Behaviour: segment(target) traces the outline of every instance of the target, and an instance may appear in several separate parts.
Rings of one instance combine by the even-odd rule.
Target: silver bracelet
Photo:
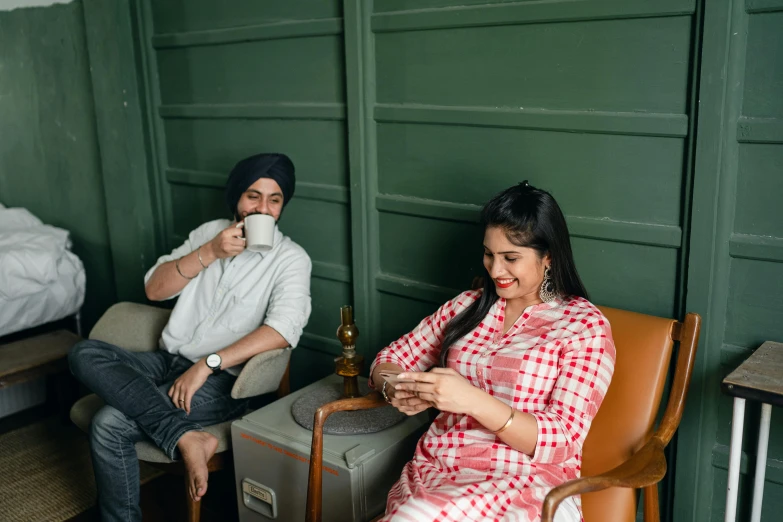
[[[175,260],[175,266],[177,271],[179,275],[186,279],[191,280],[195,278],[197,276],[189,277],[183,274],[180,268],[179,263],[180,259]]]
[[[203,268],[206,269],[207,267],[203,262],[200,252],[200,250],[201,246],[199,246],[197,250],[197,256],[200,263]]]
[[[381,393],[384,399],[387,403],[391,403],[391,399],[388,396],[386,392],[386,387],[388,383],[388,381],[384,380],[381,390]]]

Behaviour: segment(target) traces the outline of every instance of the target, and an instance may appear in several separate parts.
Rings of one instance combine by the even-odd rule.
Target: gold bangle
[[[502,427],[495,431],[493,431],[494,434],[498,434],[502,432],[508,428],[511,424],[514,418],[514,416],[516,411],[512,406],[511,408],[511,412],[510,416],[506,422]]]
[[[178,259],[175,261],[175,265],[176,269],[180,276],[181,276],[186,279],[191,280],[195,278],[197,276],[189,277],[183,274],[179,266],[179,263],[180,259]]]

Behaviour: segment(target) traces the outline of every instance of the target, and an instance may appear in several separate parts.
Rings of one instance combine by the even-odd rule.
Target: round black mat
[[[407,415],[388,405],[368,410],[337,412],[329,416],[324,426],[324,433],[345,435],[374,433],[390,427],[402,421]],[[342,398],[342,383],[323,383],[309,393],[299,398],[292,404],[291,411],[296,422],[305,428],[312,431],[315,411],[322,405]],[[360,382],[359,389],[361,395],[369,394],[369,387],[364,383]]]

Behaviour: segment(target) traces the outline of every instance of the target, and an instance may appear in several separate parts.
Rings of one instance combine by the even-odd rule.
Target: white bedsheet
[[[70,241],[68,231],[44,224],[28,211],[21,208],[6,208],[0,204],[0,336],[64,318],[77,312],[83,304],[86,283],[85,272],[81,260],[70,251]]]

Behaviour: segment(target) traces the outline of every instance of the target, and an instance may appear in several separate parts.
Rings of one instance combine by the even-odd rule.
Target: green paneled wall
[[[454,106],[473,106],[567,110],[645,111],[663,113],[681,113],[685,111],[689,67],[686,59],[690,41],[690,16],[681,17],[595,20],[594,16],[615,17],[627,10],[619,4],[609,13],[586,13],[585,20],[565,23],[575,2],[565,2],[569,5],[548,4],[549,16],[541,21],[534,11],[541,6],[518,4],[508,11],[503,26],[473,27],[496,10],[464,9],[459,12],[445,10],[437,17],[431,12],[376,15],[376,59],[379,103],[415,103]]]
[[[369,234],[377,236],[378,247],[367,246],[377,267],[374,282],[380,295],[391,291],[437,305],[444,296],[464,288],[480,267],[480,232],[475,227],[479,205],[503,188],[524,179],[553,191],[568,217],[579,267],[596,302],[670,317],[678,311],[683,215],[686,206],[688,129],[694,2],[546,2],[464,6],[461,2],[433,2],[423,6],[443,9],[420,9],[391,2],[376,3],[377,10],[352,2],[362,12],[365,96],[368,131],[366,185],[378,213],[370,213]],[[372,340],[377,347],[391,340],[403,330]],[[374,329],[388,314],[376,307]]]
[[[683,499],[677,502],[676,520],[702,520],[719,521],[724,520],[729,448],[731,433],[732,399],[719,393],[719,381],[766,340],[783,341],[783,223],[780,200],[783,189],[783,43],[783,1],[767,1],[749,0],[742,2],[706,2],[700,94],[699,136],[696,163],[687,306],[705,315],[702,348],[697,365],[694,392],[685,415],[689,419],[680,432],[680,446],[694,448],[694,453],[678,452],[677,490]],[[780,436],[783,426],[779,410],[773,409],[762,520],[778,521],[783,504],[783,447]],[[746,414],[738,520],[749,520],[760,407],[750,402]]]
[[[87,288],[82,324],[87,330],[116,298],[107,214],[100,164],[82,4],[78,1],[65,5],[0,11],[0,203],[9,207],[25,207],[45,222],[70,231],[74,251],[84,263],[87,278]]]
[[[783,310],[783,220],[778,219],[783,167],[783,66],[783,1],[639,0],[622,1],[576,0],[529,2],[466,0],[369,0],[223,3],[210,0],[128,0],[106,5],[87,0],[89,21],[109,8],[134,36],[122,48],[137,76],[114,72],[115,86],[132,85],[136,113],[119,127],[132,138],[119,156],[150,159],[135,177],[122,176],[115,149],[101,157],[109,196],[129,184],[135,194],[126,204],[144,203],[138,222],[155,224],[158,254],[178,244],[189,230],[208,219],[226,216],[221,193],[228,171],[239,158],[263,150],[279,150],[295,159],[299,180],[296,197],[284,214],[280,227],[308,250],[313,260],[313,313],[300,348],[294,351],[292,377],[297,387],[331,372],[340,347],[334,336],[340,305],[353,302],[361,334],[357,348],[368,358],[467,285],[480,270],[479,206],[500,189],[524,179],[552,191],[566,213],[580,272],[595,302],[664,316],[682,316],[686,310],[703,314],[704,328],[690,399],[676,444],[670,449],[667,482],[661,490],[663,519],[678,522],[722,519],[732,403],[718,392],[720,379],[764,340],[783,340],[780,317]],[[764,517],[770,521],[780,508],[782,446],[773,436],[783,425],[774,413]],[[114,102],[102,104],[113,92],[93,74],[100,128],[109,129]],[[91,43],[91,58],[108,67],[107,54]],[[743,482],[740,514],[748,516],[748,481]],[[754,431],[759,409],[751,405],[745,430]],[[751,435],[744,444],[752,473],[755,442]]]
[[[681,314],[686,253],[682,241],[689,222],[694,74],[693,52],[698,16],[695,2],[526,2],[485,5],[481,2],[356,2],[345,2],[346,42],[355,35],[359,65],[347,77],[363,86],[358,100],[348,99],[349,118],[360,116],[366,135],[349,143],[361,147],[361,190],[350,193],[369,202],[364,240],[354,241],[354,248],[364,248],[370,267],[367,285],[372,334],[369,355],[413,326],[424,315],[461,289],[481,270],[481,232],[476,223],[480,205],[497,192],[524,179],[552,191],[566,213],[579,269],[596,303],[665,316]],[[673,502],[667,484],[662,488],[662,509],[665,519]]]
[[[693,1],[635,2],[526,2],[489,6],[482,2],[375,3],[364,0],[261,4],[245,1],[218,9],[218,2],[143,1],[138,11],[152,108],[151,124],[168,249],[200,222],[224,215],[221,188],[234,161],[259,150],[279,150],[290,154],[299,168],[297,196],[285,213],[280,227],[308,250],[314,262],[313,315],[293,360],[293,379],[299,386],[331,371],[339,346],[334,337],[339,305],[353,302],[361,334],[358,349],[368,358],[463,288],[481,271],[481,231],[477,224],[479,206],[502,188],[525,179],[552,191],[566,211],[580,270],[596,302],[666,316],[681,312],[684,256],[683,239],[689,208],[694,28],[697,5]],[[671,499],[664,493],[664,513]]]
[[[481,205],[494,195],[499,188],[539,173],[545,178],[547,187],[572,216],[602,218],[608,215],[623,221],[677,226],[680,222],[682,171],[684,149],[682,137],[666,138],[649,136],[566,132],[576,123],[576,115],[549,129],[514,128],[514,122],[498,122],[498,127],[482,127],[468,126],[474,117],[493,116],[493,112],[473,110],[451,125],[382,123],[378,125],[379,192],[423,198]],[[541,117],[542,124],[568,115],[555,115]],[[518,125],[525,125],[524,114],[518,113]],[[492,165],[487,164],[487,157],[492,157]]]
[[[157,34],[164,34],[274,23],[283,21],[292,22],[313,19],[339,18],[343,15],[340,3],[321,0],[298,0],[294,2],[278,2],[274,1],[260,2],[233,2],[225,3],[213,0],[154,0],[150,4]]]

